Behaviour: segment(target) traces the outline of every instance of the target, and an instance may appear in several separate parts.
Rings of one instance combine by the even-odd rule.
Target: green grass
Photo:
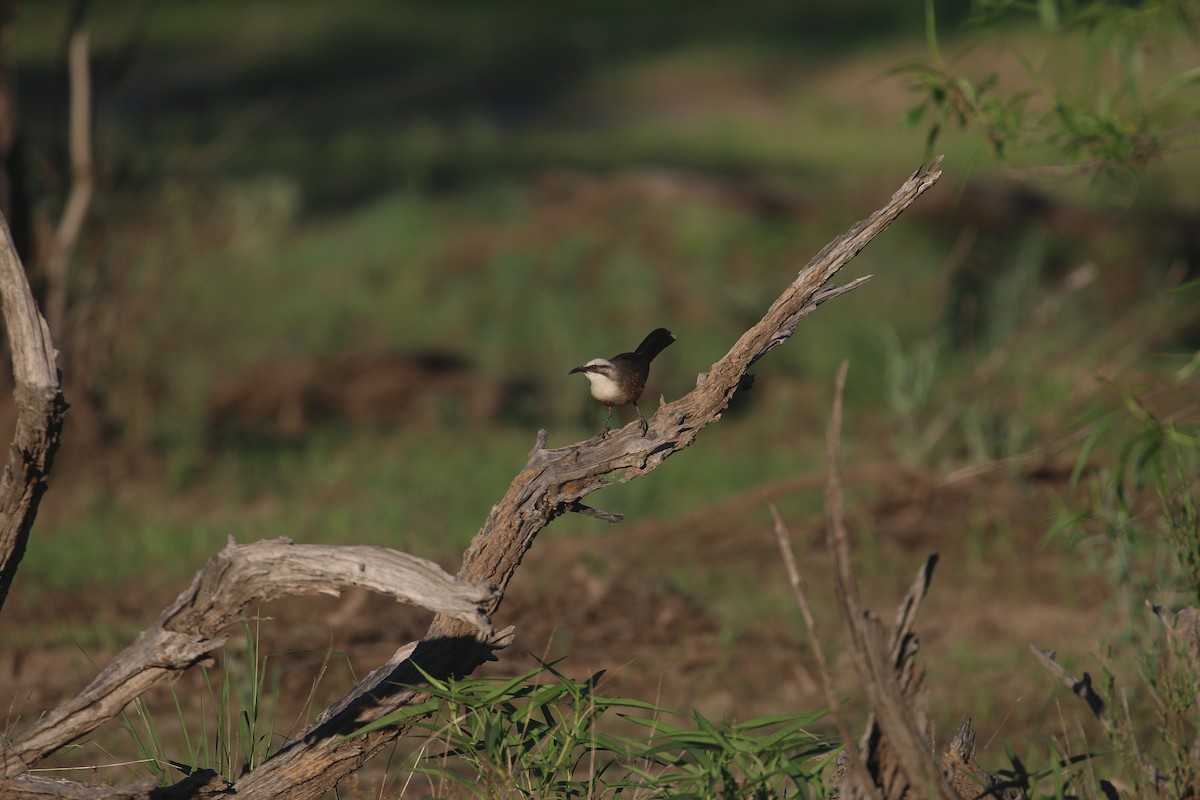
[[[423,431],[378,432],[346,430],[324,432],[299,445],[231,447],[185,469],[189,477],[174,489],[159,483],[160,498],[147,503],[145,496],[108,495],[97,487],[90,502],[64,518],[48,513],[23,565],[22,580],[56,591],[84,585],[118,586],[138,574],[163,585],[177,584],[197,569],[232,536],[243,542],[286,535],[301,542],[380,544],[438,559],[453,571],[459,555],[525,461],[534,434],[513,428],[464,436],[461,431],[433,428]],[[705,446],[725,451],[728,457],[718,464],[685,451],[660,470],[657,480],[611,486],[595,497],[594,504],[635,521],[650,517],[665,520],[695,512],[698,497],[714,499],[744,491],[765,481],[813,471],[818,466],[800,454],[766,450],[774,431],[763,423],[750,435],[733,423],[704,434]],[[559,536],[602,529],[605,524],[568,515],[544,535]],[[555,429],[551,447],[589,437],[594,429]]]
[[[429,747],[418,752],[411,768],[428,779],[432,791],[441,794],[441,786],[452,783],[479,798],[509,797],[515,789],[524,796],[619,797],[630,791],[663,798],[755,796],[784,798],[824,796],[820,775],[831,762],[833,746],[808,730],[824,712],[766,717],[738,723],[712,722],[697,712],[682,714],[637,699],[606,697],[597,692],[602,672],[583,682],[571,679],[545,664],[537,670],[512,679],[443,681],[428,676],[430,701],[374,722],[354,735],[394,724],[412,724],[428,738]],[[623,723],[612,732],[614,721]]]
[[[407,189],[315,226],[278,214],[250,240],[207,242],[193,195],[181,195],[174,225],[151,252],[171,252],[176,260],[171,277],[136,284],[144,324],[120,333],[123,353],[113,377],[129,440],[154,449],[167,463],[161,498],[110,496],[99,488],[69,520],[50,511],[25,567],[28,578],[61,587],[154,572],[171,581],[196,569],[230,534],[244,541],[285,534],[301,541],[382,543],[453,562],[525,459],[538,426],[548,428],[552,447],[591,436],[604,413],[587,399],[585,386],[565,372],[585,358],[629,348],[623,333],[668,324],[681,338],[656,365],[646,409],[684,394],[819,247],[869,206],[797,223],[694,201],[601,208],[585,227],[543,228],[545,211],[514,183],[487,184],[453,202]],[[865,421],[901,413],[885,395],[891,338],[908,351],[941,337],[942,320],[931,311],[950,301],[939,268],[945,243],[914,225],[898,224],[858,257],[844,279],[872,272],[876,279],[807,318],[792,341],[755,366],[759,384],[738,402],[750,405],[704,433],[698,448],[723,454],[718,461],[691,450],[674,457],[652,480],[611,487],[596,498],[597,505],[630,517],[669,520],[772,479],[822,470],[821,446],[831,377],[843,357],[851,360],[847,398],[851,414]],[[530,418],[520,424],[376,430],[333,427],[294,443],[212,443],[204,416],[206,399],[218,381],[274,361],[417,347],[469,353],[483,374],[522,373],[540,388]],[[1022,347],[1006,365],[1003,380],[1022,389],[986,392],[937,451],[981,458],[1008,455],[1032,445],[1030,425],[1044,414],[1059,419],[1079,375],[1069,371],[1046,374],[1041,365],[1067,356],[1084,364],[1088,319],[1087,305],[1065,307],[1051,332]],[[918,430],[955,395],[980,356],[944,346],[934,367],[932,394],[904,412]],[[989,341],[999,342],[1022,325],[1033,288],[1014,289],[993,298],[1003,325]],[[848,431],[847,451],[878,459],[881,445],[870,422],[860,442]],[[1041,252],[1016,243],[1010,254],[1020,274],[1038,270]],[[457,254],[454,243],[461,231],[490,231],[482,246]],[[551,535],[594,529],[598,522],[567,517]],[[251,187],[255,203],[277,208],[271,188]]]

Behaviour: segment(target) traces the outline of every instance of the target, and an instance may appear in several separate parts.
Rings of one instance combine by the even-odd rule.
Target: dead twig
[[[776,537],[796,600],[803,616],[827,704],[845,748],[850,767],[858,777],[862,786],[870,786],[870,779],[858,750],[853,744],[853,734],[841,706],[825,655],[821,646],[817,624],[809,598],[807,584],[797,566],[792,548],[790,535],[774,503],[769,505],[773,518]]]
[[[950,800],[957,800],[957,796],[947,783],[929,747],[923,709],[917,707],[923,682],[915,667],[917,641],[910,631],[921,600],[925,595],[936,557],[931,557],[923,567],[897,615],[897,627],[885,652],[883,629],[877,616],[863,611],[857,582],[852,568],[841,481],[840,433],[842,417],[841,399],[848,365],[843,361],[837,377],[833,410],[828,430],[826,463],[828,476],[826,499],[827,544],[835,561],[836,594],[855,657],[855,667],[868,695],[872,715],[859,748],[866,775],[851,772],[839,787],[841,796],[851,798],[881,796],[887,800],[899,800],[914,792]]]

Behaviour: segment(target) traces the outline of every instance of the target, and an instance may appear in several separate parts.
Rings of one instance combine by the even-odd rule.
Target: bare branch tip
[[[940,169],[944,156],[940,154],[924,164],[914,173],[913,178],[922,178],[927,176],[936,181],[940,176]]]
[[[567,510],[572,512],[591,517],[614,524],[623,522],[624,518],[622,514],[608,512],[590,507],[578,501],[574,501],[567,505]]]
[[[1029,646],[1034,655],[1045,661],[1056,661],[1056,651],[1043,649],[1031,642]]]

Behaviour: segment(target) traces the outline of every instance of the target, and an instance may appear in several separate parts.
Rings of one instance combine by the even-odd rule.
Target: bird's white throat
[[[614,365],[609,360],[598,358],[590,361],[583,366],[590,367],[608,367],[603,370],[582,372],[590,383],[590,392],[593,398],[602,403],[609,404],[620,404],[625,394],[617,382],[613,380],[610,374]]]

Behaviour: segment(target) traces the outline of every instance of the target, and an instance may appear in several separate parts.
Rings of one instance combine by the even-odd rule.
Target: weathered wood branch
[[[242,545],[231,543],[208,561],[186,590],[76,697],[39,719],[36,724],[8,742],[2,751],[4,775],[14,775],[87,734],[120,712],[130,702],[158,682],[201,661],[226,642],[222,633],[247,607],[285,596],[311,594],[338,594],[342,588],[359,587],[395,597],[399,601],[423,607],[458,620],[488,636],[493,631],[484,610],[494,599],[495,587],[468,583],[448,574],[431,561],[381,547],[359,546],[296,545],[285,539]]]
[[[0,485],[0,604],[2,608],[24,552],[59,442],[67,405],[61,391],[55,351],[48,326],[38,310],[6,221],[0,218],[0,302],[12,349],[15,396],[18,412],[16,428]]]
[[[889,645],[885,645],[882,623],[877,615],[864,611],[855,619],[848,618],[856,667],[866,689],[871,709],[866,729],[859,743],[859,750],[873,780],[886,800],[898,800],[912,795],[940,797],[949,800],[957,797],[947,782],[933,754],[927,713],[923,670],[916,665],[920,642],[910,629],[926,592],[937,560],[934,554],[923,564],[898,612],[896,626]],[[848,791],[846,797],[857,796]],[[839,584],[839,599],[843,590]]]
[[[913,630],[920,605],[927,594],[938,557],[935,553],[921,567],[897,611],[893,630],[885,650],[883,630],[878,617],[863,609],[852,566],[845,518],[840,439],[842,400],[848,363],[843,362],[837,374],[826,452],[826,500],[827,546],[834,561],[837,599],[851,641],[855,667],[868,696],[870,710],[864,734],[855,747],[820,646],[804,580],[796,566],[783,522],[772,504],[776,534],[792,586],[805,619],[825,694],[846,749],[839,755],[833,781],[838,797],[848,800],[903,800],[913,796],[939,797],[945,800],[979,796],[982,789],[1008,800],[1020,794],[981,768],[975,759],[975,732],[965,719],[938,764],[934,758],[925,705],[924,674],[917,664],[919,641]]]
[[[1031,644],[1031,651],[1041,664],[1060,679],[1072,692],[1084,700],[1095,717],[1108,733],[1113,731],[1112,723],[1108,715],[1106,703],[1093,687],[1090,673],[1084,672],[1082,679],[1077,679],[1060,664],[1056,661],[1056,652],[1045,650]]]
[[[536,449],[467,550],[459,575],[469,580],[483,580],[505,588],[537,533],[578,501],[609,483],[614,474],[623,482],[649,473],[669,456],[690,445],[705,426],[718,420],[751,366],[757,360],[791,336],[797,323],[823,302],[865,282],[865,277],[846,287],[825,287],[831,278],[940,178],[940,157],[913,174],[885,206],[830,243],[804,267],[757,324],[744,333],[728,353],[697,378],[697,388],[679,400],[660,407],[650,420],[645,436],[634,423],[611,436],[552,450]],[[463,634],[464,628],[440,619],[433,632]]]
[[[1020,800],[1024,795],[1011,780],[1007,781],[984,770],[979,764],[976,757],[976,733],[971,724],[971,720],[968,716],[961,723],[942,756],[941,766],[951,786],[962,798],[994,798],[998,800]]]
[[[728,353],[697,379],[697,388],[677,401],[661,406],[650,420],[645,436],[634,423],[604,439],[596,438],[562,448],[545,449],[546,434],[542,430],[527,462],[466,550],[459,578],[473,582],[485,582],[501,588],[488,612],[496,612],[508,584],[538,533],[557,517],[576,509],[583,498],[610,483],[615,475],[621,483],[648,474],[672,454],[690,445],[705,426],[718,420],[754,362],[791,336],[797,323],[824,302],[861,285],[867,277],[841,287],[827,287],[827,282],[940,178],[940,156],[914,173],[883,207],[826,246],[801,271],[760,320],[737,341]],[[359,767],[364,761],[403,733],[401,728],[384,729],[348,739],[345,734],[423,698],[414,686],[423,680],[414,663],[435,676],[469,673],[491,655],[492,643],[480,641],[468,625],[441,615],[407,658],[397,655],[373,675],[369,686],[359,686],[303,734],[302,740],[286,747],[235,784],[239,794],[314,798]]]
[[[691,444],[703,427],[718,420],[752,364],[791,336],[798,322],[824,302],[862,285],[866,277],[837,288],[826,282],[940,178],[940,157],[911,176],[884,207],[831,243],[805,267],[759,321],[697,381],[697,388],[681,399],[658,408],[644,437],[634,424],[611,436],[548,451],[543,430],[528,460],[465,553],[459,582],[489,585],[494,590],[475,599],[469,610],[442,608],[423,641],[404,646],[345,697],[328,707],[312,726],[230,787],[218,780],[187,779],[172,787],[148,790],[145,783],[113,789],[113,797],[208,797],[235,792],[241,797],[317,798],[404,732],[399,726],[352,736],[359,728],[420,700],[421,671],[437,676],[467,674],[511,641],[512,629],[494,635],[487,623],[501,603],[504,590],[537,534],[556,517],[573,510],[615,520],[608,512],[593,512],[580,501],[618,476],[621,482],[648,474],[672,454]],[[219,632],[246,603],[267,598],[269,578],[252,566],[234,567],[220,560],[232,552],[226,547],[169,609],[77,699],[57,710],[11,743],[3,766],[9,774],[58,747],[105,715],[111,715],[140,691],[171,672],[195,662],[220,643]],[[89,791],[80,784],[40,781],[21,775],[0,788],[54,792]],[[254,546],[231,549],[235,560]],[[320,591],[317,583],[301,582],[306,591]],[[241,574],[232,586],[223,576]]]
[[[26,774],[10,779],[0,779],[0,796],[10,800],[121,800],[151,797],[157,783],[152,777],[126,786],[94,785],[38,775]]]

